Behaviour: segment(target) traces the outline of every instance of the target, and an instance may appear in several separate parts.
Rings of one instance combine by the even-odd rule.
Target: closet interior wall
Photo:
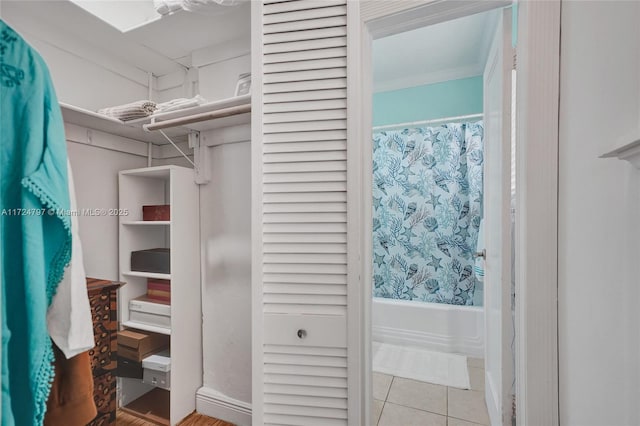
[[[207,166],[211,180],[208,184],[200,185],[200,203],[202,262],[203,355],[204,360],[203,395],[215,395],[214,401],[224,401],[249,413],[251,400],[251,315],[250,172],[250,123],[200,133],[202,140],[217,146],[207,149]],[[19,2],[2,0],[0,4],[0,16],[38,50],[49,66],[60,102],[94,111],[100,108],[150,98],[158,102],[199,94],[209,102],[233,97],[239,74],[251,72],[249,4],[242,5],[246,19],[241,36],[192,51],[189,58],[190,67],[180,67],[166,74],[149,76],[143,66],[123,59],[92,43],[92,34],[78,37],[42,12],[31,13],[35,8],[29,4],[50,2]],[[86,137],[88,128],[66,123],[69,157],[74,173],[79,208],[116,208],[118,203],[118,171],[147,167],[147,144],[98,131],[91,131],[92,140]],[[80,225],[87,275],[114,280],[118,280],[118,216],[80,216]],[[171,145],[154,146],[152,166],[171,164],[192,167]],[[120,152],[91,145],[97,141],[127,144],[136,154]],[[198,400],[204,407],[199,406],[205,413],[212,398],[200,395]],[[179,147],[193,158],[186,142],[180,142]]]
[[[54,82],[59,101],[93,110],[112,105],[117,105],[148,97],[148,77],[144,71],[103,50],[97,49],[89,43],[90,35],[81,39],[66,33],[52,22],[29,13],[29,9],[21,7],[22,2],[2,0],[0,4],[1,17],[18,32],[41,54],[48,66]],[[36,4],[42,2],[23,2]]]
[[[118,205],[118,195],[117,174],[120,170],[135,169],[145,167],[147,163],[144,157],[92,147],[88,145],[76,143],[67,143],[69,161],[73,170],[78,209],[108,209]],[[118,250],[118,216],[79,216],[80,237],[82,242],[85,269],[88,276],[115,281],[119,281]]]
[[[211,394],[243,413],[239,416],[246,421],[251,401],[251,208],[251,129],[249,124],[201,132],[201,142],[219,144],[208,149],[206,162],[210,175],[210,183],[199,186],[200,196],[200,216],[203,314],[204,388],[198,398],[198,411],[224,417],[227,412],[219,413],[217,403],[210,404]],[[187,160],[174,154],[174,158],[154,160],[153,165],[163,165],[170,164],[191,167]],[[234,64],[232,60],[227,63],[219,66],[228,66]]]

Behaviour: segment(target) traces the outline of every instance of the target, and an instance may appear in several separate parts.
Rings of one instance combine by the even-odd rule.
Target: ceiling
[[[482,75],[492,37],[496,28],[498,11],[494,10],[433,25],[375,40],[373,44],[373,70],[374,92],[380,92],[474,76]]]
[[[153,0],[131,0],[109,1],[81,0],[69,0],[72,2],[109,24],[123,32],[129,29],[159,18],[160,14],[156,12]]]
[[[103,0],[99,1],[57,0],[33,0],[29,1],[10,1],[3,5],[3,15],[28,18],[32,24],[42,28],[50,28],[59,34],[78,40],[82,40],[93,47],[140,69],[158,76],[168,74],[190,65],[190,56],[193,51],[244,37],[248,38],[250,33],[250,2],[233,7],[219,6],[221,12],[214,14],[202,14],[181,10],[164,17],[156,13],[151,0]]]

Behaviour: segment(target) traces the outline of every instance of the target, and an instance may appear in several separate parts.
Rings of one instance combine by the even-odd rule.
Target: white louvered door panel
[[[261,35],[254,39],[253,135],[254,209],[254,329],[262,336],[254,342],[254,383],[253,424],[277,425],[342,426],[348,425],[347,291],[347,0],[294,0],[290,1],[266,1],[254,5],[252,28]]]

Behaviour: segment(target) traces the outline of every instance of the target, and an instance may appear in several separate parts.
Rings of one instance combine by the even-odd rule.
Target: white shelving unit
[[[150,278],[157,279],[161,279],[170,280],[171,278],[171,274],[157,273],[146,272],[130,271],[125,271],[121,274],[125,276],[136,277]]]
[[[221,100],[186,109],[157,114],[144,118],[126,122],[75,106],[63,103],[60,105],[65,122],[119,136],[158,145],[164,145],[169,143],[158,131],[144,131],[143,126],[148,124],[189,117],[199,114],[219,111],[227,108],[251,105],[251,95],[243,95]],[[163,130],[166,134],[177,142],[186,141],[188,134],[194,131],[204,131],[250,123],[251,112],[190,124]]]
[[[196,392],[202,385],[202,331],[198,189],[194,181],[193,169],[175,166],[160,166],[140,169],[121,171],[119,175],[119,208],[128,210],[129,216],[120,216],[119,237],[120,280],[126,283],[119,291],[119,310],[121,326],[170,335],[171,353],[171,388],[177,391],[169,391],[170,415],[167,424],[174,425],[195,410]],[[133,322],[129,318],[129,300],[146,294],[148,278],[171,280],[171,327],[167,328]],[[130,259],[132,251],[153,248],[170,248],[170,274],[131,271]],[[143,384],[141,380],[124,378],[122,382],[122,406],[126,407],[150,391],[159,392],[152,386]],[[171,204],[171,221],[147,222],[142,220],[142,206]],[[171,333],[179,329],[181,333]]]

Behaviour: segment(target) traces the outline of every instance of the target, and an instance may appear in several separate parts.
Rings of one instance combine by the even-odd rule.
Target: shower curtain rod
[[[373,127],[373,130],[380,130],[396,128],[407,128],[414,127],[422,125],[438,123],[443,122],[452,122],[462,120],[478,118],[482,118],[484,114],[481,113],[477,114],[473,114],[453,117],[449,117],[438,119],[426,120],[411,122],[394,124],[390,125],[377,126]]]

